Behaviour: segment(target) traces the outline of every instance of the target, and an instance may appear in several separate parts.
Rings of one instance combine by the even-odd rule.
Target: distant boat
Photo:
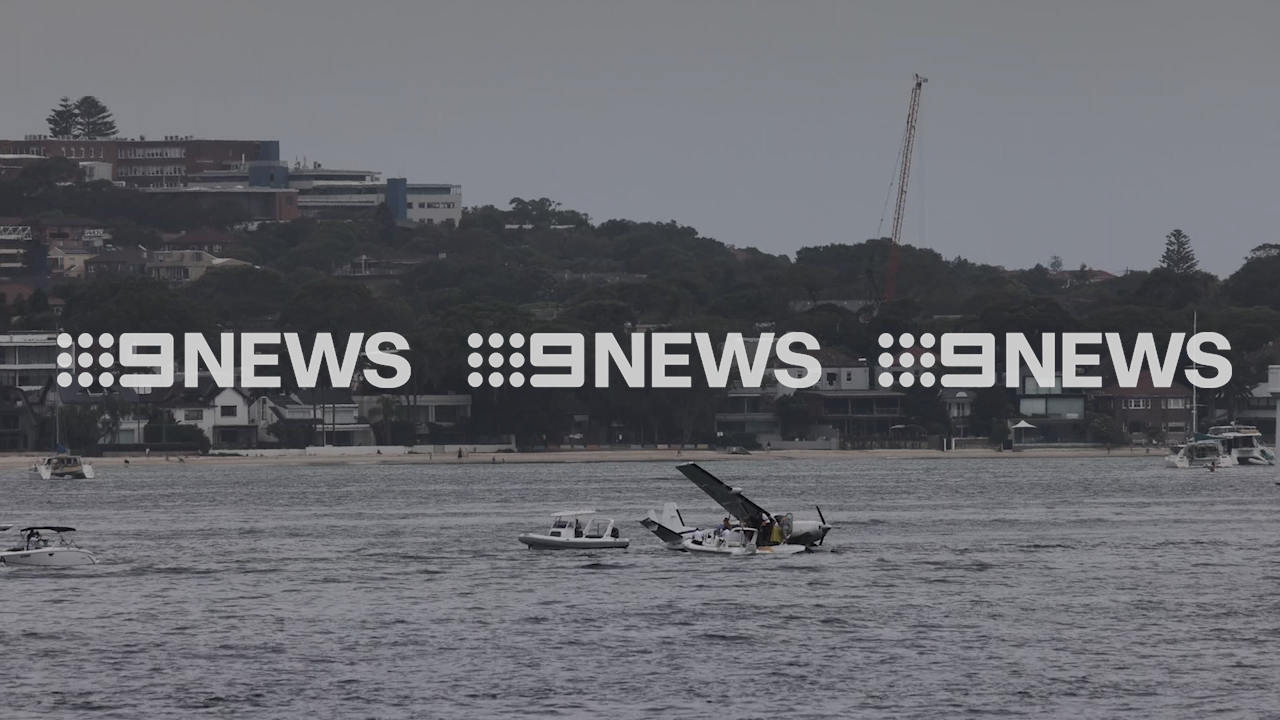
[[[78,479],[95,479],[95,472],[91,462],[84,458],[70,454],[68,449],[61,445],[60,407],[55,405],[54,411],[55,429],[55,449],[58,454],[54,456],[40,458],[31,466],[31,471],[44,480],[49,480],[54,477]]]
[[[1224,449],[1232,459],[1232,464],[1249,465],[1276,465],[1276,456],[1273,450],[1265,446],[1261,432],[1254,426],[1242,425],[1233,422],[1231,425],[1211,427],[1208,432],[1208,437],[1220,441]]]
[[[95,479],[95,472],[93,466],[88,460],[78,456],[66,455],[60,455],[37,459],[30,470],[44,480],[48,480],[54,477],[80,479]]]
[[[1217,439],[1202,439],[1189,442],[1185,444],[1172,446],[1165,460],[1167,467],[1183,469],[1198,467],[1211,467],[1216,468],[1225,467],[1236,464]]]

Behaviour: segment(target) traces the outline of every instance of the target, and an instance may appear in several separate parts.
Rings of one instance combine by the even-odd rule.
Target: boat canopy
[[[57,533],[68,532],[75,532],[75,528],[54,526],[47,527],[30,527],[21,529],[19,532],[25,533],[32,531],[48,531]]]

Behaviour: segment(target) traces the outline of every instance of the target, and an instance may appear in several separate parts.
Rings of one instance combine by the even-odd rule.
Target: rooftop
[[[1145,370],[1139,376],[1136,387],[1126,388],[1115,384],[1102,388],[1097,394],[1101,396],[1132,397],[1189,397],[1192,391],[1176,382],[1170,387],[1166,388],[1156,387],[1149,372]]]

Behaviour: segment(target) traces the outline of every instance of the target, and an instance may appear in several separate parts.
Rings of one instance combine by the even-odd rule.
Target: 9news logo
[[[63,350],[57,357],[57,367],[63,370],[57,376],[56,381],[60,387],[69,387],[75,381],[82,387],[91,387],[96,380],[102,387],[112,387],[116,379],[112,373],[107,371],[116,363],[112,353],[106,351],[114,346],[114,337],[104,333],[97,338],[97,347],[105,351],[96,356],[88,350],[94,346],[94,337],[86,332],[79,335],[78,344],[82,351],[77,359],[73,355],[77,343],[70,334],[62,333],[57,336],[57,346]],[[90,370],[95,366],[95,360],[103,371],[96,378]],[[71,371],[74,366],[83,370],[74,379]]]
[[[998,366],[996,335],[989,333],[945,333],[939,338],[927,333],[920,337],[919,347],[925,350],[916,357],[916,338],[908,332],[898,337],[884,332],[877,341],[885,351],[878,358],[881,369],[876,382],[882,387],[912,387],[917,380],[914,368],[917,362],[922,370],[918,378],[920,385],[929,388],[937,382],[947,388],[989,388],[997,385],[998,370],[1003,370],[1005,388],[1017,388],[1024,369],[1032,375],[1040,387],[1095,389],[1102,388],[1102,355],[1088,349],[1106,347],[1110,356],[1110,366],[1120,387],[1136,388],[1145,370],[1156,388],[1170,388],[1180,368],[1189,383],[1201,389],[1217,389],[1229,383],[1233,366],[1224,355],[1204,350],[1206,345],[1218,350],[1230,350],[1228,339],[1216,332],[1200,332],[1188,338],[1185,333],[1171,333],[1162,358],[1152,333],[1139,333],[1129,350],[1119,333],[1042,333],[1038,351],[1023,333],[1007,333],[1003,339],[1003,369]],[[937,364],[940,370],[969,369],[967,373],[947,372],[938,376],[928,369]],[[894,356],[895,338],[901,353]],[[1216,371],[1207,377],[1200,368]],[[1182,367],[1184,354],[1191,367]],[[895,377],[892,369],[904,369]],[[1082,373],[1086,368],[1095,368],[1092,372]],[[931,349],[938,344],[937,356]]]
[[[282,376],[263,371],[282,364],[280,348],[282,344],[298,388],[317,388],[322,367],[327,369],[330,387],[350,387],[359,371],[360,379],[381,390],[404,387],[412,376],[410,362],[398,354],[410,349],[407,340],[399,333],[350,334],[340,357],[331,333],[317,333],[308,355],[297,333],[262,332],[258,333],[220,333],[217,352],[200,332],[182,335],[184,387],[198,388],[201,374],[207,373],[220,388],[281,388]],[[119,385],[130,388],[168,388],[175,383],[177,337],[167,333],[121,333],[118,338],[105,332],[96,338],[88,332],[75,337],[63,332],[55,339],[59,348],[57,384],[65,388],[77,383],[82,387]],[[380,368],[393,371],[386,375]]]

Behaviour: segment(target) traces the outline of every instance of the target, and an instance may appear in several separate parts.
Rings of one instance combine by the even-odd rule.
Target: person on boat
[[[39,532],[35,530],[33,530],[28,533],[26,545],[27,550],[37,549],[42,538]]]
[[[575,538],[579,538],[583,536],[583,528],[582,524],[580,520],[575,518]]]
[[[729,517],[725,517],[723,521],[722,530],[727,531],[731,529],[731,521]]]
[[[692,538],[692,542],[696,545],[702,545],[704,537],[703,531],[698,527],[694,532]]]

